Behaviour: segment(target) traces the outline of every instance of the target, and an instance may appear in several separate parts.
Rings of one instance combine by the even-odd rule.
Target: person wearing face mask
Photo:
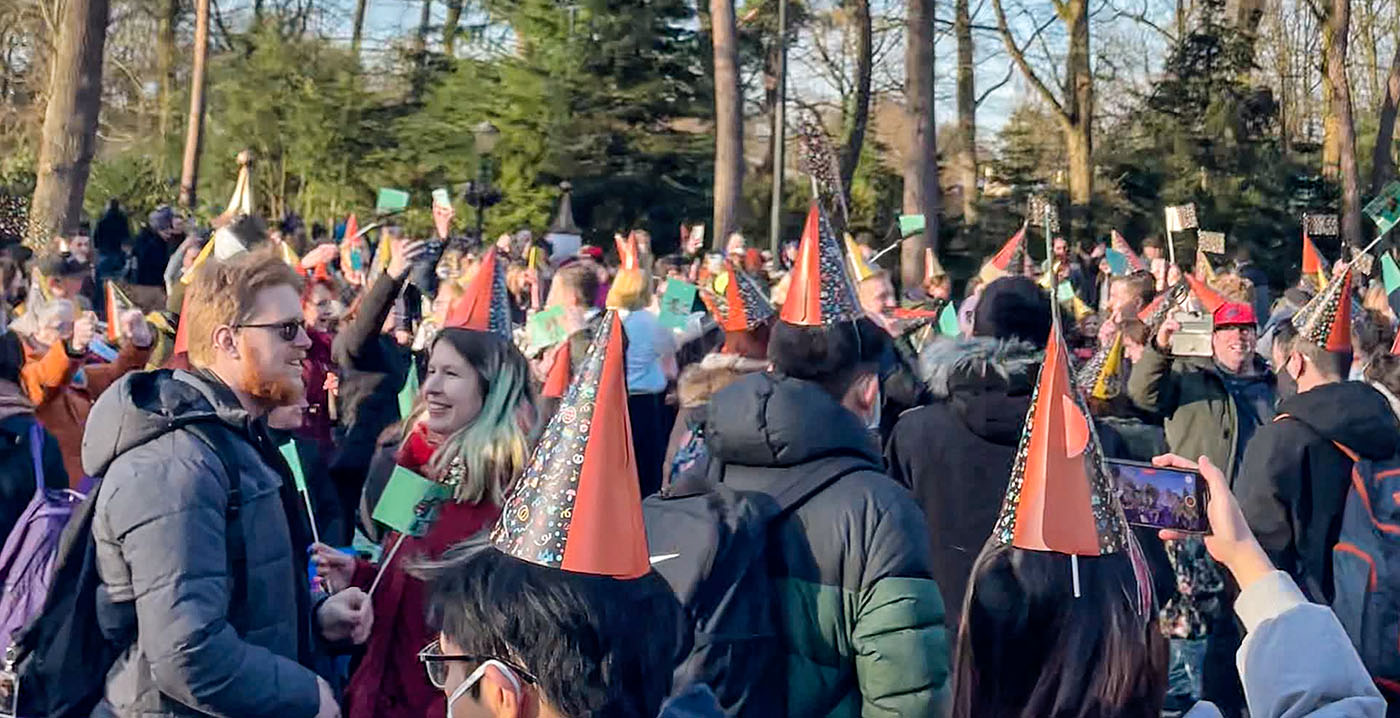
[[[186,318],[191,369],[132,373],[115,385],[94,405],[84,443],[84,466],[99,477],[91,527],[99,577],[98,610],[103,628],[134,638],[107,672],[104,696],[93,715],[105,718],[177,718],[212,715],[338,718],[340,710],[329,683],[310,669],[328,643],[364,643],[374,619],[365,593],[352,588],[327,597],[310,592],[304,546],[311,543],[292,475],[265,427],[270,412],[302,401],[301,363],[310,344],[299,302],[301,279],[275,253],[246,251],[202,264],[190,284]]]
[[[425,621],[425,594],[422,582],[405,572],[412,561],[437,559],[452,545],[468,538],[497,520],[505,493],[522,471],[537,417],[527,361],[510,341],[509,309],[503,292],[497,295],[501,305],[492,307],[492,278],[483,272],[448,314],[447,326],[434,337],[427,369],[414,408],[396,430],[387,432],[371,463],[360,511],[363,532],[372,537],[382,537],[388,565],[374,565],[320,544],[313,547],[318,573],[333,589],[354,586],[368,589],[382,572],[374,595],[375,631],[347,689],[346,715],[352,718],[440,718],[444,715],[442,698],[417,665],[416,654],[435,637]],[[386,532],[370,518],[397,466],[452,487],[452,498],[442,506],[436,522],[421,539]]]
[[[1181,327],[1175,319],[1165,321],[1130,372],[1126,392],[1137,408],[1163,420],[1170,452],[1186,456],[1208,456],[1232,483],[1237,478],[1246,446],[1258,428],[1274,418],[1275,378],[1256,351],[1257,322],[1251,305],[1226,301],[1213,312],[1212,357],[1176,357],[1171,354],[1171,338]]]
[[[1391,458],[1400,447],[1400,427],[1383,394],[1364,382],[1344,381],[1351,358],[1351,326],[1348,281],[1335,280],[1275,336],[1275,351],[1282,359],[1278,370],[1297,386],[1297,393],[1280,401],[1276,420],[1260,429],[1248,448],[1236,488],[1246,520],[1273,561],[1294,578],[1311,600],[1326,603],[1333,599],[1331,556],[1338,537],[1355,459],[1379,461]]]
[[[810,210],[789,292],[771,332],[768,354],[773,370],[747,375],[712,395],[703,427],[709,461],[719,464],[710,472],[734,489],[775,495],[789,491],[814,491],[789,514],[771,527],[769,566],[781,615],[808,617],[782,636],[789,669],[786,682],[772,687],[786,693],[787,715],[853,716],[876,713],[905,716],[941,715],[947,671],[948,640],[940,591],[933,579],[926,518],[909,492],[885,474],[874,427],[880,422],[879,358],[890,337],[862,315],[837,238],[832,236],[815,202]],[[666,526],[651,526],[653,534]]]

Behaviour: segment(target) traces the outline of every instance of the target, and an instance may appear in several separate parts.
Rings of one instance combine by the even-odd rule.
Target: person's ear
[[[227,354],[233,359],[240,359],[240,351],[237,343],[234,328],[226,326],[222,326],[215,330],[212,338],[215,349]]]
[[[864,410],[869,411],[876,405],[879,400],[879,379],[876,374],[872,373],[864,376],[857,383],[857,387],[858,391],[857,398],[860,405]]]
[[[519,680],[507,670],[503,670],[494,665],[485,667],[484,674],[478,684],[480,692],[480,701],[492,715],[498,718],[520,718],[524,715],[525,705],[525,695]]]
[[[1299,352],[1294,351],[1290,353],[1286,364],[1285,369],[1295,381],[1300,380],[1306,369],[1306,358]]]

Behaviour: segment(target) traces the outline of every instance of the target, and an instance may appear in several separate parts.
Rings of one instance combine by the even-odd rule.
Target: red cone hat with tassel
[[[561,398],[566,394],[571,377],[571,353],[569,340],[565,340],[558,345],[553,354],[553,363],[551,364],[541,391],[541,397],[554,399]]]
[[[1352,350],[1351,331],[1351,297],[1352,271],[1350,267],[1331,280],[1324,290],[1310,300],[1292,319],[1292,324],[1304,338],[1310,342],[1331,352],[1346,352]]]
[[[1128,528],[1111,480],[1104,468],[1101,448],[1082,399],[1071,378],[1071,362],[1057,328],[1052,330],[1030,410],[1025,424],[1000,517],[995,525],[993,539],[1000,544],[1038,551],[1052,551],[1069,555],[1094,556],[1126,550]]]
[[[1014,266],[1018,256],[1022,254],[1028,224],[1024,224],[981,269],[980,275],[984,282],[989,282],[1008,274],[1020,274],[1020,267]]]
[[[509,341],[513,339],[505,272],[505,264],[499,260],[495,247],[487,251],[471,281],[463,293],[449,308],[443,328],[461,328],[494,333]]]
[[[624,370],[622,323],[612,310],[604,316],[582,366],[549,423],[524,472],[504,502],[501,517],[490,538],[496,549],[522,560],[571,572],[625,579],[637,579],[650,571],[635,457],[633,453]]]
[[[780,315],[782,321],[797,326],[818,327],[857,319],[863,314],[852,281],[848,273],[848,264],[840,243],[835,237],[824,213],[815,201],[810,206],[789,287]]]
[[[1314,281],[1315,285],[1319,290],[1327,284],[1326,273],[1326,263],[1316,246],[1311,239],[1305,227],[1302,238],[1302,274]]]

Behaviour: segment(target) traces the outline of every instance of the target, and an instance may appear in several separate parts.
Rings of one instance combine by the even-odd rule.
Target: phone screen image
[[[1206,489],[1204,481],[1198,473],[1184,470],[1156,467],[1137,463],[1108,460],[1107,467],[1114,475],[1118,488],[1120,502],[1127,520],[1131,524],[1203,534],[1209,533],[1209,524],[1205,515]]]

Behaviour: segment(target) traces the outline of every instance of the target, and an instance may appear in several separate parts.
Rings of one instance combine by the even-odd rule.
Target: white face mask
[[[517,698],[522,695],[521,686],[513,671],[503,663],[495,660],[487,660],[471,673],[453,692],[448,698],[446,706],[446,714],[448,718],[453,718],[453,704],[464,695],[483,678],[488,667],[495,667],[509,682]]]

